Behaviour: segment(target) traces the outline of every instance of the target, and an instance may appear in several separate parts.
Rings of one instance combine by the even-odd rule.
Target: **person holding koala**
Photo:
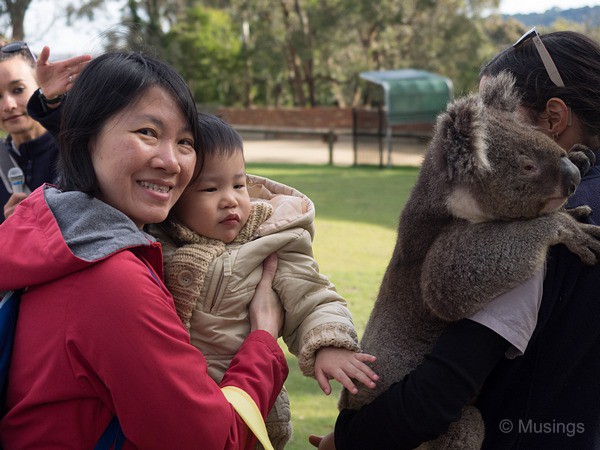
[[[520,357],[512,359],[504,357],[511,346],[507,337],[473,317],[452,323],[441,334],[422,364],[391,386],[371,403],[358,410],[344,409],[339,414],[334,433],[324,437],[310,436],[310,442],[321,449],[413,448],[444,433],[473,399],[485,422],[485,439],[481,448],[492,449],[519,448],[595,448],[600,431],[600,390],[597,383],[600,378],[600,328],[596,325],[600,314],[600,265],[588,266],[561,244],[551,249],[545,270],[511,291],[498,297],[482,309],[506,324],[510,318],[528,317],[534,326],[521,328],[528,342],[527,351]],[[540,36],[534,28],[512,46],[499,54],[482,69],[480,87],[505,71],[515,78],[515,88],[521,96],[519,115],[568,151],[577,143],[593,149],[596,157],[574,195],[568,200],[567,209],[590,204],[593,213],[585,220],[596,225],[600,218],[600,153],[600,45],[582,34],[571,32],[558,32]]]
[[[494,449],[517,448],[569,448],[586,449],[597,448],[600,434],[600,357],[600,328],[596,325],[600,314],[600,265],[586,266],[563,246],[556,246],[549,255],[537,326],[524,357],[513,360],[502,360],[487,379],[476,403],[486,423],[486,437],[483,448]],[[587,219],[589,223],[600,224],[600,44],[582,34],[568,31],[551,33],[541,36],[533,29],[514,45],[497,55],[481,70],[481,83],[507,70],[515,77],[517,89],[522,93],[521,104],[525,117],[567,150],[579,142],[594,150],[596,161],[583,178],[574,195],[569,198],[567,209],[587,204],[593,211]],[[540,41],[552,58],[539,53]],[[508,423],[512,425],[512,430],[502,428]],[[548,76],[553,72],[561,78]]]

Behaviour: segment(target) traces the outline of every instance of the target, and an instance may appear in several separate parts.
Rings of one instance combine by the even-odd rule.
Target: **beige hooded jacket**
[[[314,376],[315,353],[322,347],[332,346],[359,351],[357,336],[347,304],[329,280],[320,273],[312,252],[315,210],[311,200],[295,189],[265,178],[248,175],[248,188],[253,204],[252,212],[246,225],[233,243],[228,244],[198,235],[175,221],[162,229],[154,228],[150,230],[163,244],[166,283],[174,298],[178,314],[190,332],[192,344],[201,350],[207,361],[209,374],[215,381],[220,382],[233,357],[250,331],[248,307],[262,274],[262,263],[267,256],[274,252],[278,253],[278,266],[273,285],[284,306],[285,318],[282,336],[290,351],[298,357],[301,370],[307,376]],[[284,387],[266,420],[269,436],[276,450],[284,448],[292,433],[288,398]]]
[[[270,253],[277,252],[279,260],[273,287],[285,307],[285,320],[282,336],[290,351],[298,357],[301,370],[306,376],[314,376],[315,353],[320,347],[333,346],[358,351],[357,335],[346,303],[326,276],[320,274],[312,252],[315,210],[311,200],[295,189],[265,178],[248,175],[248,189],[253,202],[268,202],[273,208],[273,214],[256,228],[249,242],[228,244],[220,255],[210,261],[191,316],[190,331],[192,344],[201,350],[208,362],[210,375],[218,382],[249,331],[248,307],[262,274],[262,262]],[[167,285],[172,292],[190,286],[198,275],[194,269],[170,263],[177,246],[163,235],[158,236],[163,243]]]

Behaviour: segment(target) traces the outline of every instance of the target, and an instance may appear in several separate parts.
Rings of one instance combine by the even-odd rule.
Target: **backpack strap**
[[[265,450],[274,450],[270,441],[264,420],[258,407],[250,395],[240,388],[233,386],[226,386],[221,388],[222,393],[249,428],[261,443]]]
[[[19,310],[19,306],[22,289],[5,292],[0,304],[0,418],[4,414],[5,400],[7,390],[8,374],[10,362],[16,329],[16,324]]]
[[[120,450],[125,440],[125,437],[120,426],[120,424],[117,417],[114,415],[111,421],[102,435],[93,450]]]

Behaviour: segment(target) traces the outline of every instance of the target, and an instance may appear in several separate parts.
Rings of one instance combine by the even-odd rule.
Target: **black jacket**
[[[544,292],[536,329],[524,355],[513,360],[503,357],[509,343],[486,327],[466,319],[448,326],[420,366],[359,411],[342,410],[334,427],[337,450],[409,449],[443,434],[451,422],[458,419],[464,406],[477,395],[476,406],[481,410],[486,426],[485,449],[600,449],[600,265],[587,267],[563,246],[556,246],[550,252],[544,286]],[[592,167],[569,202],[569,207],[589,204],[594,210],[589,222],[600,223],[600,165]]]
[[[486,438],[483,448],[490,449],[559,449],[600,449],[600,265],[589,267],[582,264],[578,258],[563,246],[556,246],[550,253],[544,287],[544,292],[537,326],[524,357],[502,361],[486,381],[477,403],[486,421]],[[590,205],[594,210],[589,222],[600,224],[600,166],[596,165],[586,174],[568,206]],[[600,164],[600,152],[595,153]]]
[[[57,175],[58,147],[55,138],[47,132],[37,138],[21,144],[19,148],[20,155],[16,153],[12,146],[12,141],[9,135],[5,141],[1,142],[1,146],[0,151],[8,152],[22,169],[25,176],[25,181],[31,192],[46,182],[55,183]],[[6,189],[4,183],[0,182],[0,201],[3,209],[11,195]],[[0,223],[4,222],[4,213],[0,214]]]

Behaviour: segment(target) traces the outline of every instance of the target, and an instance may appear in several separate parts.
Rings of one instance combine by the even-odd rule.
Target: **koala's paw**
[[[581,220],[585,219],[591,215],[592,211],[591,207],[590,207],[586,205],[582,205],[584,206],[575,207],[570,209],[565,209],[565,212],[578,221],[583,221]]]
[[[596,160],[594,152],[589,148],[581,144],[575,144],[568,152],[568,157],[571,162],[576,165],[579,170],[582,177],[588,172],[589,168],[595,164]]]
[[[582,262],[587,265],[593,265],[597,264],[600,258],[600,226],[593,225],[577,222],[572,219],[570,224],[564,224],[559,231],[560,238],[560,242],[567,246],[569,250],[579,256]]]

